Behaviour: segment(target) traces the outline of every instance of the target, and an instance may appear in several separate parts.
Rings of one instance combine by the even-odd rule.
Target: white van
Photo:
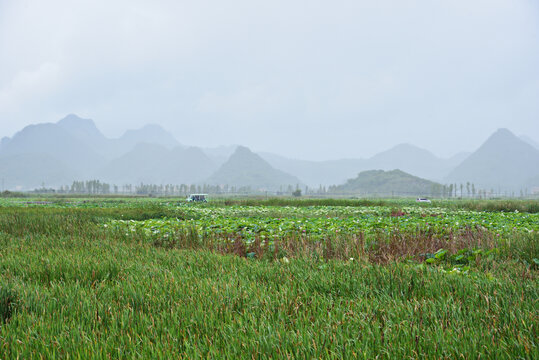
[[[188,202],[207,202],[207,194],[190,194],[188,198],[185,200]]]

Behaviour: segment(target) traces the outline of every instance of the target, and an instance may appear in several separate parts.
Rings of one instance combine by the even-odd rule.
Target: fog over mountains
[[[452,170],[446,179],[451,182],[462,182],[469,181],[483,188],[489,189],[506,188],[515,190],[519,188],[524,188],[528,185],[534,186],[533,177],[539,174],[539,150],[516,136],[506,129],[499,129],[493,134],[473,153]]]
[[[267,189],[278,189],[283,186],[290,185],[302,185],[301,180],[294,176],[273,167],[258,155],[252,152],[247,148],[242,146],[238,146],[228,159],[206,182],[213,185],[226,184],[243,187],[251,186],[251,187]]]
[[[390,170],[399,169],[417,176],[438,181],[442,181],[456,165],[470,154],[462,153],[448,159],[439,158],[430,152],[410,144],[401,144],[367,159],[342,159],[318,162],[302,160],[294,160],[269,153],[261,153],[262,157],[275,167],[295,175],[311,186],[319,184],[327,185],[340,184],[349,179],[354,177],[361,171],[377,169],[384,170]]]
[[[420,178],[442,184],[471,182],[484,189],[508,190],[531,189],[539,186],[539,150],[534,138],[527,136],[517,137],[506,129],[500,129],[493,134],[473,153],[460,153],[450,158],[440,158],[428,151],[409,144],[400,144],[370,158],[311,161],[290,158],[270,153],[255,153],[241,145],[219,145],[213,148],[204,148],[181,145],[173,136],[158,125],[147,125],[142,128],[127,130],[120,138],[110,139],[104,136],[90,119],[82,119],[75,115],[69,115],[55,123],[46,123],[27,126],[10,138],[3,138],[0,143],[0,175],[4,189],[29,190],[38,187],[57,187],[70,184],[75,180],[97,179],[117,185],[142,183],[151,184],[206,184],[250,187],[254,190],[277,190],[287,185],[313,187],[335,185],[344,190],[351,189],[360,183],[346,180],[355,178],[360,172],[371,170],[400,170],[398,178],[416,181]],[[413,175],[409,177],[401,172]]]

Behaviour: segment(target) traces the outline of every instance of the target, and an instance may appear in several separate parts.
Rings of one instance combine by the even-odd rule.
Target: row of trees
[[[168,184],[146,184],[142,183],[137,185],[131,184],[125,184],[120,186],[101,182],[98,180],[90,180],[88,181],[74,181],[71,186],[66,185],[61,187],[57,190],[49,189],[37,189],[36,192],[53,192],[61,194],[81,194],[98,195],[121,194],[144,195],[175,196],[184,196],[194,193],[222,194],[233,193],[243,193],[247,194],[255,192],[249,187],[240,187],[224,185],[224,186],[204,184],[182,184],[178,185]]]
[[[488,189],[490,190],[478,188],[474,183],[467,182],[464,184],[462,183],[458,184],[456,183],[448,185],[444,185],[445,190],[447,191],[447,196],[444,195],[444,197],[456,198],[456,197],[463,198],[476,198],[483,199],[502,196],[507,197],[526,197],[531,195],[528,189],[520,189],[518,193],[511,191],[502,191],[501,189],[495,190],[494,188]],[[443,191],[442,194],[446,194]]]
[[[304,195],[317,196],[329,196],[333,194],[350,195],[372,195],[395,196],[414,196],[419,195],[410,193],[372,194],[363,193],[357,194],[340,194],[336,185],[327,187],[322,185],[316,188],[311,188],[307,186],[294,185],[282,186],[277,190],[269,191],[262,189],[254,189],[248,186],[239,187],[226,185],[192,184],[141,184],[135,185],[131,184],[117,185],[105,183],[98,180],[89,180],[87,181],[75,181],[70,185],[62,186],[58,189],[46,188],[36,189],[35,192],[42,193],[75,194],[104,195],[118,194],[168,196],[186,196],[193,193],[222,194],[259,194],[300,196]],[[530,195],[526,189],[521,190],[519,194],[496,191],[492,189],[488,190],[478,188],[472,183],[467,183],[443,185],[439,184],[432,184],[428,196],[440,198],[477,198],[481,199],[500,196],[523,197]]]

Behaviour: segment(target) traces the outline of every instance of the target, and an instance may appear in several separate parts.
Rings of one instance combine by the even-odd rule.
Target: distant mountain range
[[[473,153],[462,153],[447,159],[439,158],[428,151],[409,144],[401,144],[370,158],[321,161],[312,161],[292,159],[270,153],[256,154],[244,147],[237,145],[219,146],[212,148],[187,147],[181,144],[169,133],[158,125],[148,125],[140,129],[128,130],[121,137],[114,139],[106,138],[90,119],[83,119],[75,115],[69,115],[55,123],[46,123],[27,126],[10,138],[3,138],[0,142],[0,177],[6,189],[31,189],[42,186],[53,187],[70,184],[73,180],[96,179],[118,185],[143,183],[162,184],[211,184],[248,187],[254,190],[275,190],[292,185],[315,187],[341,184],[343,190],[361,182],[368,176],[377,178],[386,177],[395,178],[404,174],[430,180],[426,187],[432,186],[432,181],[445,184],[473,182],[479,188],[500,190],[539,187],[539,152],[533,139],[526,136],[517,137],[508,130],[500,129]],[[401,172],[363,173],[369,170],[396,170]]]
[[[28,126],[17,133],[11,138],[3,138],[0,144],[0,174],[6,188],[21,189],[30,189],[44,185],[52,187],[68,184],[77,179],[90,179],[103,176],[103,180],[113,178],[121,182],[134,183],[140,177],[116,176],[123,169],[130,166],[141,174],[143,161],[139,163],[121,163],[123,168],[116,166],[114,171],[106,174],[106,169],[113,167],[117,160],[125,157],[130,158],[127,154],[133,152],[142,154],[136,147],[144,143],[149,143],[161,146],[166,151],[173,147],[182,149],[181,145],[175,140],[173,136],[157,125],[148,125],[140,129],[126,131],[124,135],[116,139],[108,139],[99,131],[91,119],[83,119],[75,115],[69,115],[55,123],[46,123]],[[159,158],[152,158],[152,163],[159,162]],[[141,160],[148,160],[149,156],[145,155]],[[126,175],[134,172],[126,171]]]
[[[430,152],[410,144],[400,144],[386,151],[380,153],[368,159],[346,159],[323,161],[311,161],[290,159],[270,153],[261,153],[260,155],[273,166],[296,176],[310,186],[341,184],[350,178],[354,177],[361,171],[373,169],[390,170],[397,169],[429,179],[440,181],[456,166],[470,154],[468,153],[460,153],[449,159],[438,158]]]
[[[25,190],[43,186],[56,187],[69,184],[75,180],[86,179],[96,179],[117,185],[146,183],[147,184],[200,184],[204,183],[242,187],[249,187],[253,190],[277,190],[283,186],[303,184],[299,179],[280,170],[275,169],[264,160],[246,148],[238,146],[223,146],[203,150],[197,147],[184,147],[173,136],[157,125],[148,125],[140,129],[126,131],[124,135],[117,139],[107,139],[97,128],[92,120],[79,118],[75,115],[69,115],[56,123],[50,123],[27,126],[10,138],[3,138],[0,144],[0,174],[5,188]]]
[[[137,143],[132,150],[110,162],[98,171],[96,177],[103,181],[115,184],[143,183],[148,184],[192,184],[204,182],[216,169],[215,163],[199,148],[192,147],[188,148],[178,146],[170,150],[163,145],[147,143]]]

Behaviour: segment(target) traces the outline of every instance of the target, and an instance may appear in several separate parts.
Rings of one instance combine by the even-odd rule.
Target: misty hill
[[[144,143],[138,144],[130,151],[116,159],[113,160],[98,172],[96,177],[106,182],[110,182],[115,184],[134,183],[157,183],[155,184],[165,183],[163,176],[160,171],[162,167],[162,163],[168,155],[169,150],[161,145]]]
[[[462,161],[462,157],[467,155],[465,153],[461,153],[452,158],[447,159],[443,159],[436,156],[429,151],[410,144],[400,144],[388,150],[380,153],[368,159],[368,169],[377,169],[388,170],[397,168],[420,177],[431,179],[441,179],[447,175],[450,171]]]
[[[471,155],[471,152],[460,152],[447,159],[448,167],[452,170],[461,163],[470,155]]]
[[[138,144],[142,143],[157,144],[165,147],[169,149],[180,146],[177,140],[168,132],[158,125],[154,124],[150,124],[138,129],[131,129],[126,131],[120,138],[114,139],[108,139],[99,131],[92,119],[83,119],[71,113],[56,124],[67,131],[81,142],[92,148],[97,153],[109,160],[116,158],[132,150]]]
[[[56,125],[68,132],[78,140],[83,142],[94,149],[99,146],[103,146],[107,139],[98,129],[92,119],[85,119],[81,118],[74,114],[70,114],[56,123]]]
[[[158,144],[171,149],[180,145],[173,136],[157,125],[147,125],[140,129],[128,130],[119,139],[109,139],[102,134],[91,119],[83,119],[74,114],[70,114],[56,123],[49,123],[29,125],[15,135],[12,139],[6,138],[2,139],[0,153],[11,154],[34,153],[41,153],[46,152],[55,157],[59,154],[69,157],[70,155],[65,152],[71,152],[73,157],[78,157],[78,163],[84,163],[87,167],[96,161],[102,163],[104,159],[109,160],[120,156],[131,150],[139,143],[149,143]],[[85,157],[81,157],[81,152],[85,153]],[[66,163],[72,163],[67,158]]]
[[[80,178],[80,174],[76,173],[71,167],[47,154],[15,154],[17,155],[0,156],[0,177],[5,189],[10,189],[21,190],[25,188],[38,188],[45,184],[49,187],[53,186],[56,187],[71,183],[73,179]]]
[[[225,163],[229,158],[235,151],[238,145],[223,145],[215,147],[207,148],[202,148],[205,154],[215,163],[219,166]]]
[[[337,187],[333,192],[350,194],[355,193],[364,195],[368,194],[383,195],[429,196],[441,188],[440,184],[411,175],[400,170],[396,169],[391,171],[375,170],[364,171],[359,173],[356,178],[350,179],[344,184]]]
[[[2,150],[3,146],[7,145],[9,143],[10,139],[9,137],[3,137],[0,141],[0,153]]]
[[[215,172],[218,168],[217,164],[211,159],[198,147],[187,147],[189,148],[175,147],[170,153],[169,157],[171,160],[169,164],[168,170],[163,172],[171,179],[181,179],[181,183],[188,184],[197,183],[201,183]],[[173,184],[176,182],[168,182]]]
[[[507,129],[499,129],[487,139],[485,143],[458,166],[447,176],[446,180],[450,182],[462,183],[469,182],[473,183],[477,186],[488,189],[516,190],[525,185],[528,180],[539,175],[539,150],[517,137]]]
[[[460,153],[448,159],[440,158],[428,151],[409,144],[400,144],[386,151],[380,153],[368,159],[346,159],[323,161],[316,161],[296,160],[269,153],[260,153],[263,158],[276,168],[292,174],[310,186],[339,184],[354,176],[360,171],[375,169],[389,170],[398,168],[409,173],[432,180],[443,179],[455,167],[467,157],[469,153]]]
[[[127,130],[117,141],[120,142],[125,149],[132,149],[136,144],[143,143],[158,144],[167,148],[170,149],[180,146],[180,143],[169,133],[157,124],[150,124],[138,129]]]
[[[64,163],[76,172],[83,176],[92,173],[100,163],[104,161],[103,157],[94,151],[89,145],[78,138],[58,124],[44,123],[45,124],[29,125],[17,133],[11,139],[3,141],[0,156],[25,155],[33,154],[38,155],[46,154],[55,159]],[[27,176],[31,176],[30,172]]]
[[[224,185],[225,184],[241,187],[250,187],[254,190],[276,190],[282,187],[286,188],[289,185],[301,184],[300,180],[296,177],[274,168],[260,156],[252,152],[247,148],[239,145],[230,157],[207,181],[210,184]]]
[[[119,139],[108,139],[98,129],[93,121],[71,114],[55,123],[45,123],[27,126],[10,138],[4,137],[0,143],[0,166],[3,171],[1,174],[4,179],[9,179],[10,188],[32,188],[43,183],[47,186],[57,186],[63,184],[58,182],[61,178],[64,184],[68,184],[74,180],[94,178],[101,174],[100,169],[104,169],[107,163],[132,151],[137,144],[144,142],[153,143],[159,146],[180,148],[178,142],[168,133],[157,125],[149,125],[137,130],[129,130]],[[215,169],[200,150],[195,155],[191,150],[186,156],[193,156],[193,161],[199,164],[207,170],[197,170],[195,165],[191,166],[193,176],[181,177],[173,170],[186,164],[185,156],[179,150],[175,150],[177,157],[167,153],[166,160],[168,166],[162,165],[158,175],[166,180],[180,178],[184,180],[199,179],[209,176]],[[139,153],[138,158],[150,159],[150,153],[142,157]],[[132,166],[141,173],[141,165]],[[129,170],[125,169],[124,173],[129,174]],[[129,179],[129,184],[135,181]],[[46,168],[41,164],[47,164]]]
[[[137,183],[156,184],[189,184],[201,182],[216,170],[216,166],[212,160],[207,157],[201,149],[193,147],[189,148],[177,147],[171,150],[163,146],[154,144],[141,143],[136,145],[134,149],[120,157],[112,161],[98,172],[97,177],[104,181],[119,184]]]
[[[73,114],[70,114],[56,124],[67,131],[81,142],[89,146],[94,151],[106,159],[111,160],[125,154],[133,149],[137,144],[144,143],[155,144],[163,146],[169,149],[176,147],[181,146],[173,136],[161,127],[155,124],[146,125],[139,129],[131,129],[126,131],[120,138],[114,139],[106,138],[97,128],[93,120],[81,118]]]
[[[263,152],[259,155],[272,166],[299,178],[302,182],[312,187],[316,187],[319,185],[330,185],[342,183],[357,174],[357,172],[365,168],[365,160],[361,159],[346,159],[323,161],[311,161],[307,160],[291,159],[279,155]]]
[[[224,184],[240,186],[250,186],[254,189],[276,190],[283,186],[306,183],[310,186],[341,184],[362,171],[373,169],[389,170],[397,168],[429,180],[437,180],[445,177],[445,181],[461,183],[472,182],[478,187],[516,190],[534,185],[539,172],[539,151],[527,143],[533,140],[517,138],[507,130],[499,130],[472,155],[461,153],[449,159],[441,159],[426,150],[407,144],[402,144],[367,159],[347,159],[324,161],[297,160],[267,153],[256,155],[247,148],[235,145],[202,149],[181,147],[173,136],[157,125],[149,125],[137,130],[129,130],[118,139],[109,139],[102,134],[91,119],[84,119],[72,114],[55,123],[46,123],[27,126],[10,138],[2,138],[0,142],[0,175],[8,186],[29,189],[37,185],[54,186],[68,184],[74,180],[93,179],[114,183],[165,183],[179,184],[202,183],[207,180],[214,184]]]

